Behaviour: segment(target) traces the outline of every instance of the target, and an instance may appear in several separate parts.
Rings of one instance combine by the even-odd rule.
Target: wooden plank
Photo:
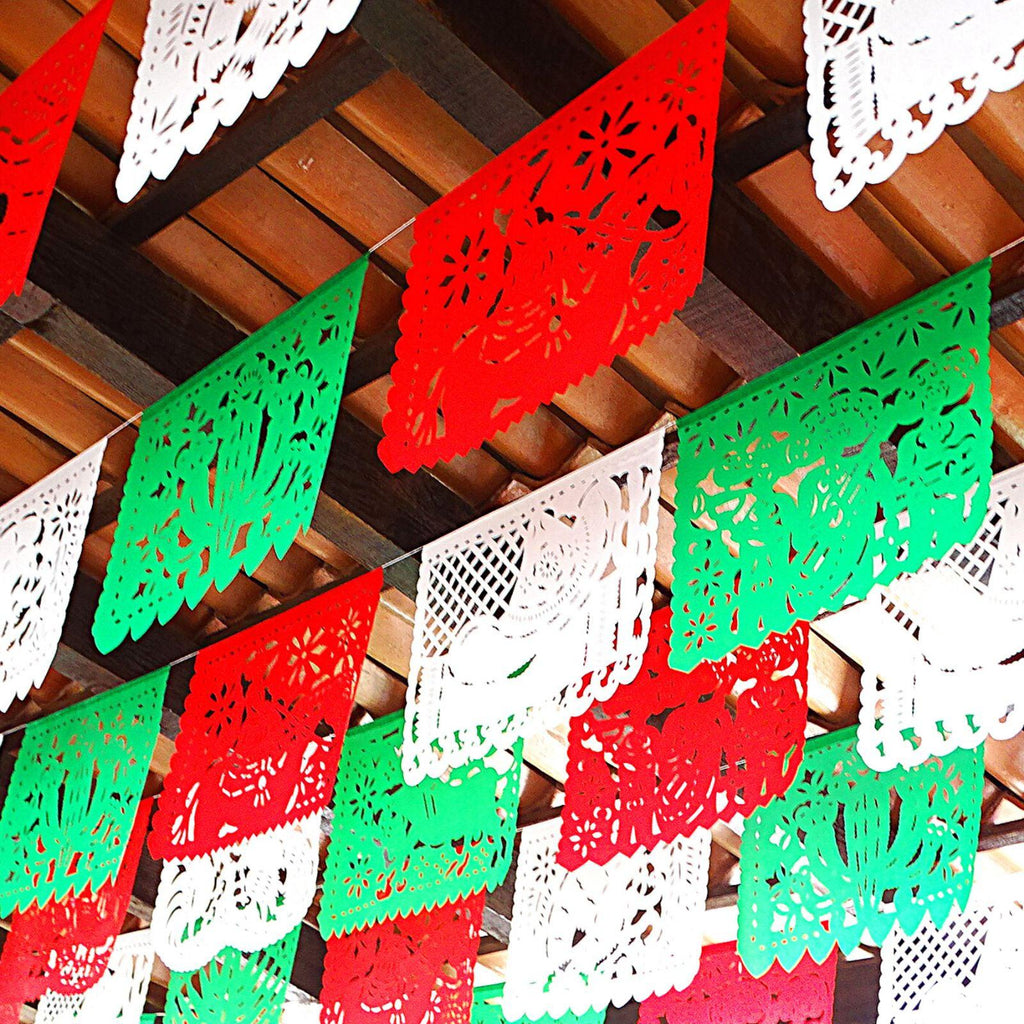
[[[183,215],[306,129],[330,113],[341,103],[372,83],[389,69],[389,64],[373,49],[360,40],[353,40],[307,68],[297,84],[283,90],[279,96],[252,110],[198,157],[179,166],[165,182],[155,185],[129,206],[118,212],[108,223],[114,233],[129,244],[138,245]]]
[[[737,301],[747,305],[796,351],[806,351],[862,321],[864,312],[760,210],[733,185],[717,182],[713,194],[706,257],[706,267],[718,277]],[[731,362],[723,349],[719,354],[742,376],[749,377],[741,367]],[[766,347],[766,340],[751,338],[749,348]],[[694,306],[695,295],[686,308]]]

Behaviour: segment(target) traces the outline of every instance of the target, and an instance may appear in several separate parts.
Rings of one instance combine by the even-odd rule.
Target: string
[[[1023,236],[1008,243],[994,252],[990,254],[990,259],[995,259],[1010,250],[1024,243],[1024,236]]]
[[[158,667],[168,671],[194,658],[207,646],[217,643],[226,638],[214,635],[207,644],[195,648]],[[365,573],[377,571],[384,573],[394,566],[410,558],[414,558],[423,552],[425,545],[421,545],[396,556],[375,568],[366,568]],[[66,709],[62,708],[39,716],[30,721],[11,726],[0,731],[0,740],[7,736],[23,731],[30,725],[43,721],[47,718]],[[664,434],[676,428],[676,423],[673,421],[656,428],[651,434],[659,431]],[[125,680],[103,692],[107,692],[127,684],[132,680]],[[350,580],[340,581],[335,585],[341,586]],[[305,600],[309,600],[313,595],[298,602],[300,606]],[[272,618],[277,612],[270,612],[268,617]],[[244,627],[240,632],[257,624],[253,623],[250,627]],[[593,466],[595,462],[588,465]],[[315,593],[322,593],[322,590]]]

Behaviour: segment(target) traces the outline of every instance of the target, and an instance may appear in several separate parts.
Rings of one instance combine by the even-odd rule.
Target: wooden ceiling
[[[0,500],[13,496],[181,382],[400,226],[697,4],[686,0],[364,0],[351,30],[327,40],[307,68],[291,71],[275,93],[127,208],[116,203],[113,182],[125,132],[148,0],[116,0],[23,297],[7,302],[0,319]],[[374,253],[361,306],[343,410],[311,532],[195,609],[104,657],[91,644],[90,630],[136,431],[127,427],[111,443],[58,658],[45,683],[0,719],[7,729],[188,654],[225,629],[238,629],[328,584],[384,563],[650,430],[667,416],[684,414],[947,275],[1024,238],[1024,89],[990,97],[981,112],[840,213],[827,213],[814,197],[807,146],[800,0],[733,0],[705,282],[680,316],[633,351],[479,449],[427,473],[390,475],[375,457],[412,234],[404,230]],[[1024,461],[1023,245],[997,257],[992,362],[998,468]],[[411,639],[417,563],[409,558],[391,567],[358,695],[361,717],[402,707]],[[1015,870],[1024,801],[1024,743],[1016,740],[986,745],[988,775],[980,871]],[[0,0],[0,88],[42,54],[96,0]],[[813,728],[833,729],[856,720],[858,669],[820,639],[814,639]],[[521,826],[551,815],[565,772],[564,730],[530,739]],[[739,836],[723,825],[715,831],[707,939],[734,937]],[[842,1024],[873,1023],[878,959],[869,951],[841,970],[836,1020]],[[173,671],[149,789],[159,790],[190,675],[188,660]],[[511,906],[511,881],[489,900],[482,964],[500,975]],[[303,932],[293,982],[307,993],[318,994],[323,950],[313,911]],[[671,588],[670,531],[675,470],[665,471],[658,566],[659,601]],[[145,920],[155,892],[158,866],[143,856],[131,924]],[[167,975],[158,964],[150,997],[158,1009]],[[17,747],[16,734],[4,745],[0,789]]]

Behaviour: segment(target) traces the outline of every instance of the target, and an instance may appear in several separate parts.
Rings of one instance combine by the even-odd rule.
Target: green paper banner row
[[[397,916],[405,916],[500,886],[510,867],[516,825],[522,764],[522,744],[453,770],[446,780],[427,779],[415,786],[404,785],[401,764],[403,713],[399,712],[350,731],[342,754],[319,921],[324,936],[345,934]]]

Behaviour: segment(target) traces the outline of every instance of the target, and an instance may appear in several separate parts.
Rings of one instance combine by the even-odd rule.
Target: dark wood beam
[[[993,297],[991,309],[991,322],[993,329],[1007,326],[1024,318],[1024,276],[1018,275],[993,287]]]
[[[60,195],[53,196],[29,274],[31,281],[110,339],[120,351],[176,386],[182,383],[246,337],[217,312]],[[376,454],[377,435],[342,410],[327,465],[322,492],[352,514],[346,528],[352,534],[340,545],[351,552],[370,545],[376,550],[381,536],[403,551],[413,549],[472,520],[474,510],[427,472],[391,474],[382,466]]]
[[[376,0],[361,5],[352,23],[362,38],[407,76],[477,138],[495,153],[506,149],[542,120],[539,114],[468,48],[464,46],[416,0]]]
[[[720,139],[715,152],[715,176],[722,181],[737,182],[804,146],[809,144],[807,102],[806,95],[800,95],[773,109],[753,123]]]
[[[285,88],[278,97],[255,106],[201,155],[180,164],[165,182],[155,184],[129,206],[121,209],[107,222],[114,234],[131,245],[138,245],[187,213],[322,118],[332,113],[340,104],[374,82],[391,67],[372,47],[350,34],[339,42],[331,38],[332,50],[321,59],[316,59],[305,69],[297,83]]]

